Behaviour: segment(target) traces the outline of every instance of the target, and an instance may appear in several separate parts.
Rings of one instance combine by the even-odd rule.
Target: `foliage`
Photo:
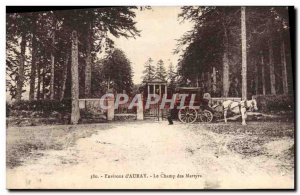
[[[71,111],[71,100],[66,99],[62,101],[54,100],[31,100],[33,101],[24,100],[17,102],[12,103],[12,104],[10,107],[11,110],[24,111],[40,111],[44,113],[50,113],[54,112],[65,113],[70,113]]]
[[[142,77],[144,83],[145,82],[149,81],[153,79],[155,75],[155,68],[152,63],[153,63],[153,62],[152,58],[148,58],[148,59],[145,64],[144,67],[143,75],[144,74]]]
[[[257,100],[258,107],[261,111],[268,112],[290,111],[294,112],[293,111],[294,109],[294,99],[293,95],[258,95],[253,97]]]
[[[177,75],[176,71],[175,71],[173,66],[171,62],[168,68],[167,77],[168,82],[169,82],[168,86],[172,91],[175,90],[176,85],[176,81]]]
[[[109,89],[114,89],[115,92],[122,93],[124,89],[127,93],[131,93],[133,88],[133,83],[132,78],[133,74],[131,66],[131,63],[122,50],[118,49],[116,49],[104,59],[97,64],[97,68],[93,73],[92,77],[96,78],[97,80],[96,85],[98,85],[98,91],[96,87],[91,88],[93,89],[93,94],[101,94],[100,90],[99,92],[99,87],[103,89],[102,93],[104,93]]]
[[[6,85],[6,89],[11,95],[12,99],[15,99],[16,93],[16,83],[20,77],[18,69],[20,65],[20,39],[23,37],[26,44],[26,56],[25,69],[22,75],[24,79],[22,86],[24,93],[28,80],[32,85],[31,90],[33,90],[35,99],[49,99],[50,95],[49,92],[50,80],[54,78],[54,99],[61,99],[61,95],[65,98],[70,98],[71,81],[70,68],[70,51],[71,33],[74,29],[78,32],[79,38],[79,77],[80,89],[84,89],[85,80],[85,58],[90,55],[92,64],[100,60],[98,54],[109,53],[114,46],[111,37],[120,37],[133,38],[139,35],[134,19],[136,16],[137,7],[130,7],[100,7],[84,9],[62,10],[57,11],[53,10],[28,13],[7,13],[6,27],[7,31],[6,36],[6,52],[7,56],[6,61],[7,66]],[[89,31],[89,26],[91,26],[91,42],[86,42],[86,36]],[[51,54],[54,58],[54,75],[51,74]],[[87,52],[88,43],[91,48],[90,53]],[[66,75],[66,82],[61,82]],[[37,52],[33,56],[33,51]],[[122,82],[132,82],[130,80]]]
[[[189,79],[195,86],[199,86],[203,82],[207,82],[207,80],[203,81],[201,75],[207,72],[212,72],[212,67],[215,67],[217,71],[217,88],[222,89],[222,76],[225,52],[227,53],[229,64],[229,77],[230,82],[237,80],[241,83],[241,38],[240,7],[224,7],[220,6],[216,7],[187,6],[183,6],[178,17],[183,21],[192,21],[194,24],[193,30],[188,31],[179,39],[175,53],[182,53],[181,57],[178,62],[179,83],[186,83]],[[249,96],[262,92],[262,78],[266,80],[267,93],[270,93],[269,69],[268,64],[270,60],[269,52],[270,46],[274,51],[274,58],[277,93],[282,93],[282,83],[278,83],[281,79],[280,43],[283,41],[289,46],[289,32],[288,11],[286,7],[246,7],[247,55],[247,82]],[[292,74],[290,56],[290,50],[286,48],[287,63],[290,92],[292,92]],[[265,78],[261,77],[261,55],[264,59],[265,71]],[[258,76],[258,85],[255,87],[255,80]],[[256,73],[255,69],[255,65],[259,65]],[[271,46],[267,45],[268,41],[271,42]]]
[[[157,63],[156,71],[155,74],[155,78],[157,78],[163,81],[166,81],[167,75],[167,73],[165,69],[163,60],[160,59]]]

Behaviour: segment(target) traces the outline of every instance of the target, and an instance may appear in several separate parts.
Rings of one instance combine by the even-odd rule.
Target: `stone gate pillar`
[[[137,94],[141,96],[141,101],[138,101],[137,112],[137,120],[144,120],[143,105],[143,95],[141,94]]]
[[[111,94],[107,97],[107,100],[106,98],[108,108],[107,111],[107,119],[108,121],[112,121],[114,118],[114,94],[109,92],[107,93]]]

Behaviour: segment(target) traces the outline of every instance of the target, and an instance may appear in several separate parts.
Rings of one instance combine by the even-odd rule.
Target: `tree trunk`
[[[224,97],[228,97],[229,87],[229,62],[227,50],[225,50],[223,56],[223,95]]]
[[[79,101],[78,102],[79,96],[79,87],[78,68],[78,40],[77,31],[73,30],[72,35],[72,39],[71,58],[71,66],[72,88],[71,92],[72,94],[72,107],[71,120],[71,124],[78,124],[78,122],[80,118]]]
[[[245,7],[241,7],[241,32],[242,50],[242,86],[242,99],[245,100],[247,99],[247,53],[246,36],[246,12]]]
[[[85,73],[85,97],[90,97],[91,93],[91,71],[92,67],[91,56],[91,43],[92,45],[91,38],[91,23],[89,23],[87,31],[86,42],[86,57],[85,62],[86,60]]]
[[[37,100],[39,100],[41,95],[41,76],[40,72],[41,74],[41,69],[40,65],[38,65],[37,70],[37,76],[38,80],[37,87]]]
[[[276,94],[275,81],[274,63],[273,50],[273,44],[272,46],[273,41],[270,29],[271,28],[270,19],[268,22],[269,36],[268,43],[269,59],[270,78],[270,82],[271,94],[275,95]]]
[[[269,56],[269,62],[270,76],[270,80],[271,94],[275,95],[276,93],[275,84],[275,80],[274,65],[273,53],[272,40],[268,40]]]
[[[258,93],[259,84],[258,81],[259,83],[258,77],[259,73],[258,75],[258,64],[256,59],[255,62],[255,95],[258,95],[259,91]]]
[[[263,95],[266,95],[265,79],[265,70],[264,57],[262,51],[261,53],[261,59],[262,73],[262,91]]]
[[[223,40],[224,45],[223,62],[223,97],[228,97],[229,89],[230,85],[229,80],[229,67],[228,50],[229,44],[227,30],[226,26],[223,22],[224,35]]]
[[[217,88],[216,84],[217,86],[216,75],[216,69],[217,68],[213,67],[213,92],[216,93]]]
[[[203,91],[207,90],[204,88],[206,88],[205,77],[204,72],[202,72],[201,75],[201,81],[200,79],[201,83],[201,87]]]
[[[45,67],[43,67],[41,76],[42,80],[42,97],[43,101],[45,99],[47,99],[46,88],[46,83],[45,79],[46,73]]]
[[[36,38],[35,33],[33,33],[32,40],[32,54],[31,69],[30,82],[30,86],[29,99],[30,101],[34,100],[35,87],[36,71]]]
[[[52,40],[52,44],[51,59],[51,72],[50,87],[50,99],[53,100],[54,98],[54,77],[55,63],[55,59],[54,55],[55,51],[55,30],[53,31]]]
[[[286,61],[285,46],[284,40],[282,38],[281,49],[281,56],[282,72],[282,76],[283,92],[284,94],[288,94],[288,89],[287,74]]]
[[[228,97],[229,87],[229,64],[228,55],[226,51],[225,51],[223,55],[223,95],[224,97]]]
[[[208,84],[207,92],[210,93],[211,93],[212,89],[211,75],[210,72],[207,72],[207,86]]]
[[[60,101],[62,101],[64,97],[66,85],[66,83],[68,72],[68,67],[69,53],[67,52],[65,61],[63,69],[62,78],[61,92],[60,95]]]
[[[26,36],[24,32],[22,35],[20,47],[21,47],[20,58],[18,70],[18,77],[16,85],[16,101],[18,102],[20,101],[22,97],[22,93],[24,81],[24,67],[25,59],[26,41]]]

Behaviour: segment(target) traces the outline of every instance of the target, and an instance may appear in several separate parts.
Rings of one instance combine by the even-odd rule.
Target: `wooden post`
[[[78,70],[78,40],[77,31],[74,30],[72,33],[72,40],[71,59],[71,64],[72,84],[71,90],[72,98],[72,105],[71,120],[71,124],[78,124],[78,122],[80,118],[80,114],[78,98],[79,98],[79,89]]]
[[[246,100],[247,98],[247,52],[246,35],[246,12],[245,7],[241,7],[241,31],[242,49],[242,100]]]
[[[150,85],[148,83],[148,97],[150,93]]]

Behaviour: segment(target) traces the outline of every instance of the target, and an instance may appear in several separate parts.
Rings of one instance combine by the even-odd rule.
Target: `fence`
[[[226,97],[228,98],[222,97],[213,97],[215,98],[211,98],[211,103],[210,103],[212,107],[218,105],[222,104],[224,101],[228,100],[237,101],[235,102],[240,102],[241,100],[241,98],[239,97]]]
[[[137,120],[143,120],[143,106],[141,101],[140,105],[136,106],[131,109],[129,109],[129,105],[132,100],[132,98],[129,99],[128,103],[122,104],[119,105],[118,108],[115,108],[115,99],[113,95],[103,99],[79,99],[79,106],[81,118],[90,118],[104,120],[110,121],[113,120],[117,120],[121,118],[125,118],[126,119],[132,117],[136,119]]]

